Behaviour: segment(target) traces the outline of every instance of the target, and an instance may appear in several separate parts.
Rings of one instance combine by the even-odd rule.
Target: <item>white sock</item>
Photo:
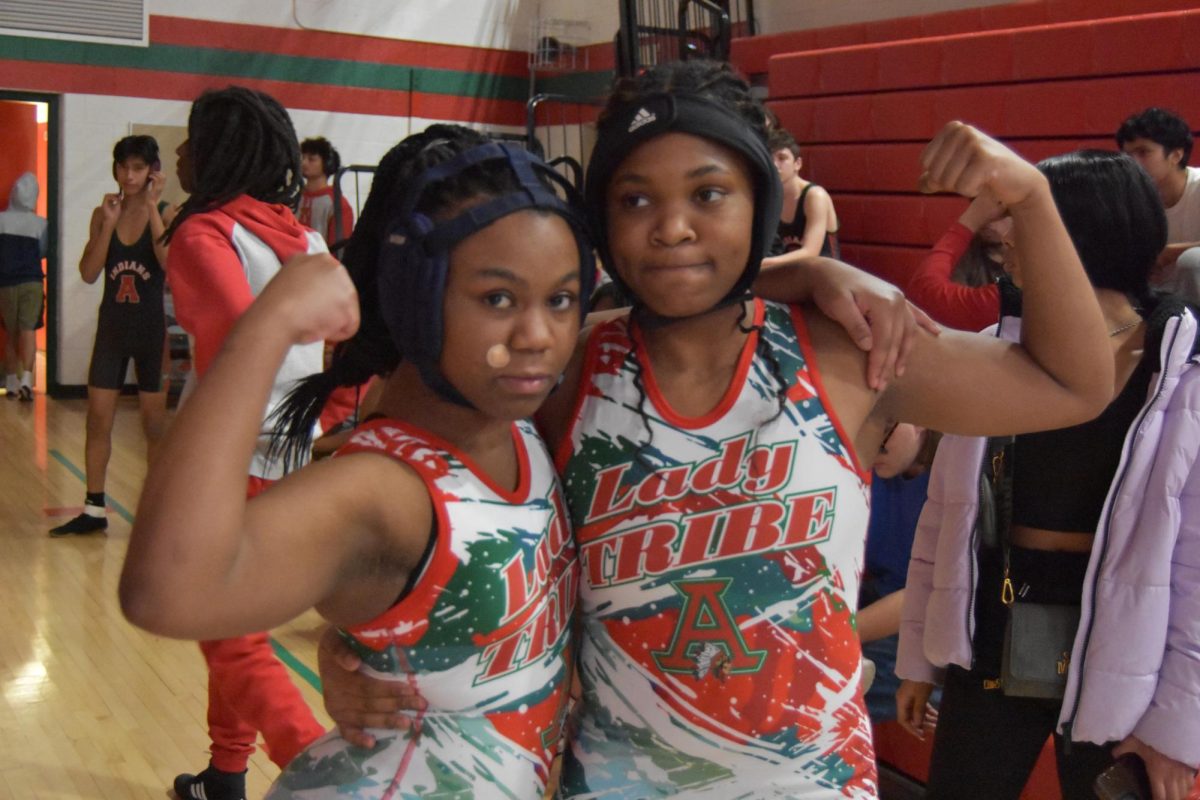
[[[106,510],[104,506],[94,505],[90,503],[85,503],[83,510],[84,514],[89,516],[102,518],[106,517]]]
[[[21,385],[27,387],[32,388],[33,384],[33,376],[32,371],[27,370],[23,372],[21,379]]]
[[[18,381],[18,376],[14,373],[6,375],[6,389],[9,394],[15,395],[18,391],[19,386]]]

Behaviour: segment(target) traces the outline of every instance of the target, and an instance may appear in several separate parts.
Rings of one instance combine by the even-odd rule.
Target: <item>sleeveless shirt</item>
[[[868,513],[868,476],[860,470],[824,394],[801,313],[785,306],[756,301],[754,324],[725,397],[702,418],[682,418],[661,396],[636,327],[619,318],[597,327],[590,336],[581,391],[571,431],[556,454],[580,549],[582,634],[578,669],[584,690],[580,729],[564,759],[563,797],[873,798],[876,781],[870,728],[859,690],[861,651],[854,627]],[[775,366],[756,347],[761,336]]]
[[[809,183],[803,189],[797,201],[795,213],[792,222],[779,221],[777,236],[782,247],[781,254],[799,249],[803,246],[803,239],[807,223],[806,214],[804,208],[805,200],[808,193],[816,184]],[[840,250],[838,244],[836,231],[827,231],[822,243],[820,255],[835,258],[840,258]]]
[[[98,332],[109,341],[131,344],[141,343],[148,336],[164,337],[165,333],[165,316],[163,294],[165,273],[154,252],[151,228],[148,222],[142,234],[132,245],[124,245],[114,229],[108,246],[104,271],[104,290],[99,310]]]
[[[331,731],[287,765],[268,798],[330,798],[503,797],[541,799],[552,761],[559,749],[567,685],[570,624],[577,596],[578,564],[559,485],[547,450],[530,423],[522,421],[512,427],[521,469],[520,485],[512,492],[497,486],[453,446],[417,428],[391,419],[365,424],[339,453],[380,452],[411,466],[426,482],[437,520],[434,550],[407,595],[376,619],[341,632],[363,661],[366,673],[380,679],[412,682],[428,706],[413,719],[420,732],[373,730],[378,743],[372,751],[353,747]]]

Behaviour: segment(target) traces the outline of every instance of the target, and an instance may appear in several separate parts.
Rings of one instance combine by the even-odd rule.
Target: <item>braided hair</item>
[[[192,215],[216,208],[244,193],[264,203],[279,203],[295,209],[301,194],[300,152],[294,127],[286,110],[270,95],[244,87],[230,86],[224,89],[206,91],[194,101],[189,115],[187,146],[193,173],[191,194],[164,235],[164,241],[169,241],[182,222]]]
[[[615,82],[610,97],[598,120],[599,126],[615,111],[647,94],[660,93],[699,95],[715,101],[740,115],[753,131],[761,136],[765,145],[768,133],[768,112],[761,102],[751,94],[749,85],[728,63],[704,59],[665,63],[655,66],[636,76],[620,78]]]
[[[489,141],[482,133],[459,125],[436,124],[397,143],[380,161],[357,226],[347,245],[343,261],[357,289],[360,306],[360,324],[356,335],[335,347],[329,368],[300,382],[285,399],[275,417],[280,421],[272,448],[290,464],[297,464],[310,447],[312,430],[328,397],[338,387],[359,385],[376,375],[387,375],[399,365],[405,354],[392,338],[383,315],[379,286],[379,266],[381,249],[405,198],[406,190],[425,171]],[[500,196],[520,189],[519,181],[507,163],[486,161],[466,168],[424,190],[415,210],[433,219],[447,216],[468,201]]]

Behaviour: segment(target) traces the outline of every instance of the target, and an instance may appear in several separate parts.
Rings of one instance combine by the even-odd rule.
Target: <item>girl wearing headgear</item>
[[[460,796],[541,798],[560,738],[578,565],[552,460],[528,418],[556,386],[574,349],[594,267],[582,217],[551,188],[556,177],[537,157],[459,126],[436,125],[397,144],[382,160],[346,256],[347,271],[327,254],[292,258],[239,320],[165,440],[161,466],[146,483],[121,582],[122,607],[133,622],[160,634],[193,639],[268,629],[314,606],[341,629],[374,676],[417,684],[426,703],[406,732],[380,737],[373,749],[358,749],[333,733],[308,748],[287,767],[270,794],[271,798],[406,797],[437,790]],[[243,468],[251,460],[276,373],[291,348],[328,339],[341,341],[329,370],[308,379],[292,393],[279,418],[285,432],[283,457],[307,451],[313,423],[331,389],[388,374],[376,420],[365,424],[334,458],[303,467],[250,501],[242,499]]]
[[[1200,339],[1195,313],[1177,297],[1152,294],[1148,281],[1168,234],[1161,200],[1150,177],[1127,155],[1081,150],[1039,163],[1103,310],[1116,377],[1103,412],[1091,421],[991,443],[980,437],[948,436],[934,461],[927,504],[920,518],[909,567],[896,673],[905,679],[896,697],[900,723],[923,734],[925,704],[936,682],[944,685],[927,793],[929,798],[1018,798],[1048,737],[1054,735],[1059,781],[1065,798],[1092,798],[1094,781],[1120,754],[1133,753],[1145,763],[1154,800],[1184,800],[1200,762],[1200,419]],[[1061,658],[1066,677],[1052,691],[1012,685],[1020,669],[1004,670],[1006,626],[1018,637],[1017,616],[1037,604],[1067,611],[1061,638],[1035,650],[1053,674]],[[997,336],[1014,338],[1021,327],[1021,294],[1003,281],[1000,296],[1003,312]],[[1005,229],[1006,267],[1026,291],[1028,268],[1023,258],[1013,257]],[[988,521],[1010,519],[1006,534],[986,535]],[[981,465],[994,497],[988,504],[981,487]]]
[[[617,88],[600,120],[586,185],[604,263],[634,302],[631,314],[591,330],[576,392],[553,396],[541,416],[563,478],[581,560],[580,721],[563,766],[562,794],[569,797],[874,797],[877,789],[869,723],[858,688],[861,658],[854,620],[867,519],[868,478],[860,454],[874,454],[895,419],[943,430],[986,433],[1072,424],[1092,416],[1106,403],[1113,381],[1103,319],[1040,172],[968,125],[953,123],[940,132],[923,153],[926,188],[987,196],[1013,214],[1016,242],[1028,272],[1026,311],[1037,319],[1020,344],[953,332],[919,334],[905,371],[878,390],[868,384],[863,356],[840,328],[812,309],[763,302],[747,295],[779,217],[779,185],[763,133],[763,113],[743,82],[722,64],[690,62],[659,67]]]
[[[184,391],[185,398],[208,371],[234,325],[287,259],[297,254],[325,252],[323,238],[297,223],[293,210],[300,192],[300,155],[294,129],[286,110],[272,97],[242,86],[204,92],[193,104],[188,118],[188,138],[177,149],[177,173],[182,188],[190,194],[165,233],[170,243],[168,269],[177,320],[192,339],[193,370]],[[184,799],[239,800],[244,797],[245,771],[260,731],[271,759],[281,767],[324,732],[274,652],[263,627],[231,638],[209,637],[199,643],[209,672],[207,719],[212,753],[208,767],[196,774],[182,773],[174,781],[175,792]],[[254,457],[238,463],[243,495],[253,496],[283,474],[283,464],[268,451],[272,422],[260,406]],[[295,380],[321,369],[321,345],[305,343],[289,349],[271,376],[268,410],[278,405]],[[194,521],[203,525],[219,513],[216,506],[198,509]],[[227,394],[228,403],[245,396],[239,388]],[[172,576],[174,567],[166,566],[162,575]],[[158,460],[154,469],[168,465],[168,460]]]

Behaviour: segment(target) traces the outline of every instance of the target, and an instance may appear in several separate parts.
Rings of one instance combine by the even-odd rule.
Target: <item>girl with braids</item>
[[[168,433],[159,467],[146,483],[121,582],[122,607],[133,622],[161,635],[196,638],[241,634],[275,626],[314,606],[337,626],[375,676],[419,686],[426,703],[408,730],[360,750],[335,733],[318,740],[290,763],[268,796],[272,798],[413,797],[430,791],[458,796],[541,798],[558,745],[566,695],[568,640],[578,578],[577,560],[552,459],[528,418],[556,386],[573,352],[595,269],[582,215],[556,192],[557,175],[533,155],[460,126],[436,125],[403,141],[384,156],[346,255],[347,271],[327,254],[293,256],[240,318]],[[242,497],[243,469],[256,455],[264,409],[270,407],[279,369],[294,347],[340,340],[329,370],[306,379],[291,393],[277,417],[276,439],[284,461],[308,451],[314,422],[332,389],[387,374],[378,412],[333,458],[304,466],[252,499]]]
[[[578,730],[565,757],[561,791],[565,797],[874,797],[877,790],[868,719],[859,691],[861,655],[854,620],[867,519],[867,465],[896,419],[940,430],[987,433],[1071,425],[1098,413],[1112,389],[1112,369],[1102,316],[1040,172],[1004,147],[962,123],[950,123],[922,155],[926,188],[983,196],[1009,209],[1026,279],[1026,336],[1020,344],[965,333],[918,334],[903,373],[876,387],[868,383],[864,356],[840,327],[810,307],[768,303],[747,295],[779,217],[779,183],[765,142],[763,113],[742,81],[725,65],[690,62],[661,66],[617,87],[601,118],[585,184],[603,261],[634,303],[630,316],[598,325],[590,333],[575,397],[554,395],[542,412],[543,429],[555,450],[581,557],[579,676],[583,687]]]
[[[204,378],[234,325],[287,259],[296,254],[325,252],[323,238],[299,224],[291,212],[300,194],[300,151],[289,116],[273,98],[250,89],[234,86],[204,93],[193,103],[188,122],[188,139],[177,149],[180,185],[190,194],[165,234],[171,242],[167,269],[178,321],[193,339],[193,369],[186,392],[192,390],[195,378]],[[324,731],[276,658],[265,633],[246,631],[244,636],[200,642],[209,672],[208,726],[212,744],[210,765],[198,774],[179,774],[173,786],[180,798],[243,799],[245,774],[258,732],[262,732],[270,758],[282,767]],[[271,425],[268,414],[259,414],[257,446],[242,475],[242,492],[251,497],[283,474],[283,464],[269,452]],[[296,379],[321,370],[322,346],[318,343],[305,343],[289,349],[274,375],[268,411],[277,406]],[[197,511],[196,522],[208,522],[215,507]],[[228,398],[243,396],[236,387]],[[193,597],[188,590],[179,585],[177,591]],[[159,459],[156,469],[173,459]]]
[[[918,333],[903,373],[869,381],[867,356],[839,326],[811,307],[769,303],[748,296],[777,270],[754,281],[780,213],[780,187],[765,138],[764,114],[747,87],[726,65],[695,61],[658,66],[618,86],[600,120],[585,187],[605,268],[635,304],[629,314],[594,326],[566,379],[538,415],[562,476],[580,555],[579,724],[563,763],[563,797],[875,797],[877,789],[868,718],[859,692],[861,655],[854,618],[867,524],[868,477],[859,454],[876,454],[890,425],[898,419],[941,430],[986,434],[1074,424],[1098,413],[1111,391],[1113,375],[1102,316],[1040,173],[1003,146],[960,122],[947,125],[922,154],[926,188],[985,196],[1011,213],[1022,264],[1027,264],[1025,340],[1017,344],[962,332]],[[389,707],[362,691],[360,709]]]

